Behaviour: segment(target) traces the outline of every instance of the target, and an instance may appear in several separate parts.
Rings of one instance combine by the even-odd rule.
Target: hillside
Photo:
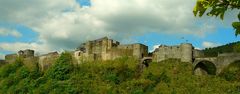
[[[86,62],[82,64],[76,65],[71,64],[75,62],[69,53],[63,53],[54,64],[54,65],[44,72],[39,71],[38,65],[30,67],[26,65],[19,59],[15,62],[11,64],[7,64],[1,67],[0,68],[0,94],[24,94],[28,93],[33,94],[96,94],[209,94],[216,93],[214,94],[228,93],[232,94],[239,93],[240,89],[239,86],[240,82],[232,81],[227,81],[223,78],[218,76],[198,76],[192,75],[192,67],[191,63],[181,62],[175,59],[170,59],[159,63],[153,62],[149,64],[149,67],[145,68],[141,71],[138,66],[138,60],[132,58],[124,57],[116,60],[110,61],[106,61]],[[228,77],[232,77],[232,75],[224,75]]]
[[[205,56],[208,57],[215,57],[219,54],[217,53],[229,53],[236,52],[240,52],[240,41],[236,42],[235,42],[220,46],[211,48],[207,48],[203,50]]]

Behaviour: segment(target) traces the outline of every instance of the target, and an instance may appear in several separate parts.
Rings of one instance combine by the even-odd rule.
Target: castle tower
[[[141,58],[140,53],[141,55],[140,50],[140,45],[138,44],[134,44],[133,47],[133,56],[137,58]]]
[[[33,50],[28,49],[24,51],[25,56],[28,57],[33,57],[34,55],[34,50]]]
[[[34,57],[34,50],[27,49],[25,50],[21,51],[23,50],[18,51],[18,56],[24,58],[30,57]]]
[[[180,45],[182,55],[181,56],[181,61],[184,62],[188,62],[192,63],[193,59],[192,61],[193,57],[193,48],[192,44],[188,43],[184,43]]]
[[[108,48],[106,49],[111,49],[113,46],[113,40],[109,39],[108,42]]]
[[[108,48],[108,38],[104,38],[102,41],[102,53],[106,53]]]
[[[86,52],[87,54],[91,54],[92,52],[92,45],[91,41],[90,41],[86,43],[85,48],[86,48]]]

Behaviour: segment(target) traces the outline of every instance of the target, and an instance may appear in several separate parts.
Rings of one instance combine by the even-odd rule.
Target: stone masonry
[[[188,62],[192,64],[193,66],[193,73],[198,74],[217,74],[219,73],[226,67],[230,64],[234,62],[240,61],[240,54],[238,53],[226,53],[220,54],[216,57],[205,57],[202,51],[200,50],[195,49],[190,43],[183,43],[179,45],[173,46],[160,45],[155,51],[150,54],[149,52],[148,54],[148,46],[139,43],[122,45],[120,42],[105,37],[100,39],[89,41],[80,45],[76,50],[72,52],[73,56],[76,60],[78,64],[81,63],[88,61],[105,60],[112,60],[125,56],[129,57],[133,57],[140,60],[140,61],[145,63],[148,61],[160,62],[164,60],[172,58],[181,60],[183,62]],[[49,68],[55,61],[59,56],[58,52],[53,52],[46,54],[38,56],[34,56],[34,50],[27,49],[25,50],[20,50],[18,53],[14,54],[10,54],[5,56],[5,60],[0,60],[0,63],[13,63],[19,57],[23,58],[24,62],[24,64],[26,64],[30,65],[34,63],[38,63],[41,69],[41,70],[45,70]],[[213,71],[208,71],[211,70]]]
[[[183,62],[188,62],[192,63],[194,58],[199,57],[200,57],[204,56],[203,52],[199,51],[201,50],[193,49],[195,48],[191,45],[193,44],[187,43],[182,43],[182,44],[175,46],[171,46],[161,45],[156,49],[155,50],[153,53],[153,61],[158,62],[168,59],[172,58],[179,59]]]
[[[112,39],[109,39],[106,37],[103,38],[91,41],[84,43],[74,52],[74,56],[78,61],[78,63],[80,63],[84,61],[104,60],[111,60],[124,56],[130,56],[134,57],[138,59],[140,59],[148,55],[148,47],[142,44],[137,44],[119,45],[121,44],[117,41],[113,41]]]

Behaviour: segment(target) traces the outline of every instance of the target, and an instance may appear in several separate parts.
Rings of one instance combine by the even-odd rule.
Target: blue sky
[[[240,38],[235,36],[233,28],[231,26],[231,22],[235,20],[234,14],[239,11],[230,12],[227,14],[224,21],[217,18],[208,17],[198,18],[194,17],[192,13],[192,9],[196,1],[191,1],[181,4],[181,0],[177,2],[173,1],[159,0],[144,0],[140,1],[136,0],[130,1],[124,0],[120,1],[104,0],[106,1],[92,0],[93,1],[85,0],[69,0],[51,1],[51,6],[49,1],[45,0],[40,1],[36,0],[31,2],[20,2],[17,4],[12,1],[0,1],[0,11],[4,15],[0,15],[0,59],[3,58],[5,54],[13,53],[20,49],[26,49],[31,48],[40,53],[45,53],[51,51],[68,50],[75,49],[73,48],[85,41],[102,37],[107,36],[123,43],[134,43],[136,42],[145,44],[149,46],[149,50],[152,50],[154,46],[162,44],[169,45],[177,45],[184,42],[190,42],[197,48],[211,47],[226,44],[232,42],[239,41]]]

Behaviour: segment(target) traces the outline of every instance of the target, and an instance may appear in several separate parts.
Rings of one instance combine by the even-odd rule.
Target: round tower
[[[184,43],[180,45],[182,55],[181,56],[181,61],[184,62],[188,62],[192,63],[193,59],[193,48],[192,44],[188,43]]]
[[[106,53],[108,48],[108,39],[103,39],[102,42],[102,53]]]
[[[87,54],[91,54],[92,52],[92,45],[91,41],[90,41],[86,43],[85,48],[86,48],[86,52]]]

